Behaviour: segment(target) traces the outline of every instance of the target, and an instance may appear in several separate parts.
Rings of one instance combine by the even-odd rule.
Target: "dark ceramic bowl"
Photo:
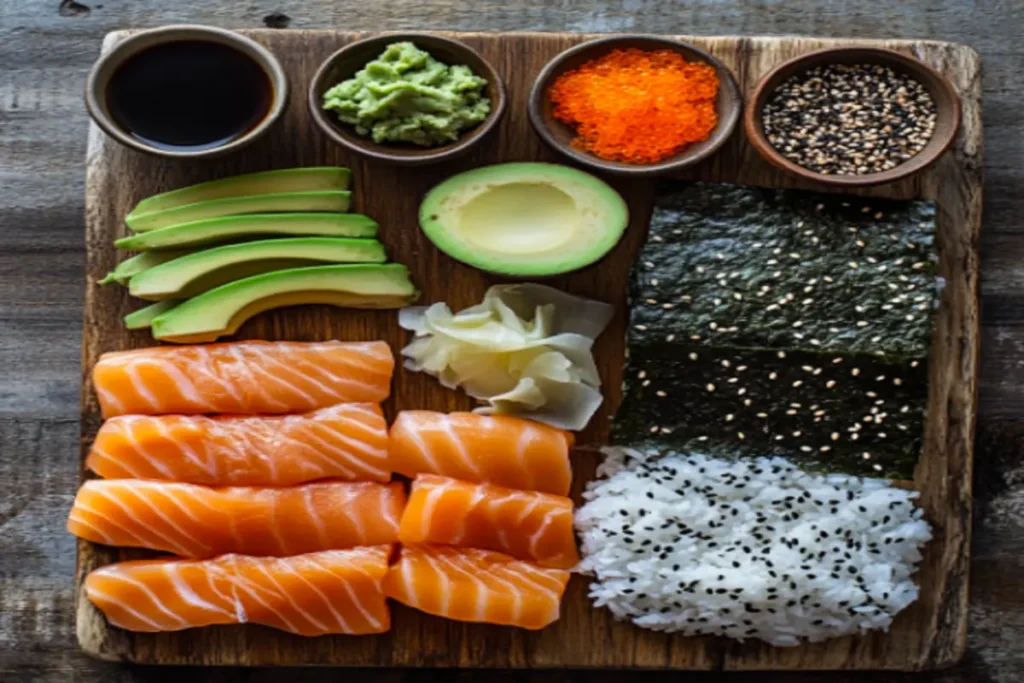
[[[742,111],[742,98],[734,77],[726,65],[706,52],[688,44],[664,37],[637,35],[628,35],[597,39],[566,50],[550,61],[539,74],[530,93],[529,106],[530,121],[537,134],[551,147],[573,161],[596,170],[627,176],[647,176],[668,174],[699,163],[713,155],[726,141],[735,129]],[[687,146],[679,152],[659,162],[648,164],[635,164],[605,160],[571,145],[577,134],[572,127],[554,118],[548,91],[555,79],[565,72],[579,67],[586,62],[599,58],[615,50],[628,48],[650,50],[669,49],[681,54],[686,60],[706,63],[716,70],[720,83],[716,106],[718,124],[707,140]]]
[[[506,101],[504,86],[496,70],[477,52],[462,42],[434,35],[421,33],[395,33],[382,35],[350,43],[327,58],[315,73],[309,89],[308,102],[311,115],[320,129],[333,141],[359,154],[392,164],[417,165],[444,161],[468,152],[473,146],[479,144],[496,125],[505,111]],[[379,144],[366,137],[357,134],[353,126],[339,122],[335,114],[322,108],[324,94],[332,87],[353,76],[369,62],[377,58],[390,43],[409,41],[447,65],[468,65],[473,73],[487,79],[487,95],[491,102],[491,110],[486,119],[473,128],[462,131],[457,141],[441,146],[425,147],[409,144]]]
[[[169,158],[201,158],[218,156],[242,148],[265,134],[284,112],[288,98],[288,82],[281,65],[269,50],[251,39],[229,30],[199,25],[172,25],[136,33],[118,43],[95,63],[87,78],[85,93],[85,101],[89,113],[97,125],[108,135],[122,144],[142,152]],[[218,43],[235,49],[248,57],[266,73],[272,88],[272,100],[267,114],[255,127],[240,137],[218,147],[196,150],[175,150],[153,146],[129,134],[113,117],[108,104],[107,91],[112,76],[125,61],[142,51],[157,45],[183,41],[197,41]]]
[[[919,60],[891,50],[868,47],[851,47],[821,50],[792,59],[775,68],[762,78],[755,91],[745,115],[745,132],[750,142],[765,160],[778,168],[809,181],[837,187],[855,187],[876,185],[896,181],[916,173],[934,163],[948,148],[954,140],[961,123],[960,103],[952,86],[944,76]],[[816,67],[828,64],[876,64],[889,67],[898,73],[906,74],[921,83],[934,100],[937,111],[936,125],[932,137],[919,153],[902,164],[886,171],[861,175],[825,175],[805,168],[785,158],[768,141],[764,131],[761,113],[766,102],[777,87],[790,77]]]

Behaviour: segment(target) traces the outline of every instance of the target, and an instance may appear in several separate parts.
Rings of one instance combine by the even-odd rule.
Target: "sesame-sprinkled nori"
[[[631,337],[665,342],[669,335],[701,344],[879,354],[903,358],[927,356],[936,301],[935,202],[879,200],[793,190],[773,190],[721,184],[694,183],[681,190],[660,193],[650,223],[650,236],[634,268],[631,285]]]
[[[911,478],[921,447],[927,385],[927,363],[888,365],[870,356],[846,357],[841,364],[832,361],[839,356],[792,352],[780,360],[774,351],[680,346],[674,357],[643,346],[645,353],[631,353],[621,406],[613,426],[612,443],[636,446],[647,444],[726,455],[730,453],[786,456],[811,470],[894,478]],[[638,368],[645,368],[652,383],[646,386],[631,379]],[[728,388],[711,394],[703,388],[710,382]],[[670,402],[655,401],[654,392],[664,390]],[[731,359],[732,368],[722,367],[721,359]],[[850,373],[853,366],[862,369],[855,377]],[[659,426],[657,434],[650,433],[649,425]],[[802,380],[801,387],[793,389],[793,382]],[[897,385],[892,380],[898,376],[904,380]]]
[[[889,201],[812,193],[696,183],[658,196],[651,223],[651,234],[633,270],[630,288],[631,314],[622,404],[613,427],[613,443],[646,448],[686,448],[721,455],[778,455],[795,459],[811,470],[910,479],[920,451],[927,396],[928,354],[938,296],[934,203]]]

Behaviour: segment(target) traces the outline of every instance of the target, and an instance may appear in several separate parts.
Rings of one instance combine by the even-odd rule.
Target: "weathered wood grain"
[[[599,0],[396,0],[346,3],[335,0],[255,0],[243,3],[202,0],[81,0],[92,11],[84,16],[61,16],[59,0],[0,0],[0,287],[0,681],[116,683],[186,679],[222,683],[365,681],[540,683],[623,680],[617,672],[473,672],[267,669],[125,667],[88,658],[75,645],[72,591],[75,547],[63,524],[77,480],[78,413],[83,253],[83,181],[87,120],[80,96],[84,77],[107,30],[189,21],[239,28],[261,28],[268,14],[287,14],[292,28],[627,31],[715,34],[796,34],[861,38],[905,36],[957,41],[976,47],[984,58],[985,136],[985,215],[981,241],[983,326],[968,654],[958,667],[928,675],[840,672],[825,675],[687,674],[687,681],[822,683],[1017,683],[1024,678],[1019,558],[1024,557],[1024,299],[1024,229],[1024,129],[1019,104],[1024,85],[1024,49],[1019,40],[1024,20],[1019,2],[983,0],[785,0]],[[641,681],[669,681],[669,676],[653,672],[629,677]],[[44,485],[25,488],[21,470],[33,473]],[[25,554],[50,561],[23,561]]]
[[[396,606],[392,630],[383,637],[301,639],[258,627],[233,627],[169,634],[132,634],[108,627],[101,614],[79,594],[78,632],[83,648],[101,657],[147,663],[288,664],[528,668],[568,666],[743,670],[756,669],[924,669],[948,666],[961,657],[966,627],[971,458],[974,424],[978,323],[976,238],[980,223],[981,130],[977,55],[968,48],[948,43],[891,42],[884,45],[911,52],[950,75],[960,95],[965,113],[963,130],[954,151],[917,179],[865,192],[868,196],[932,198],[939,202],[940,271],[948,279],[932,352],[930,427],[916,480],[924,509],[937,530],[921,569],[922,598],[899,618],[890,633],[789,649],[656,634],[614,621],[605,610],[594,610],[585,596],[585,580],[575,577],[564,600],[562,620],[538,634],[452,623]],[[588,36],[551,34],[457,35],[490,60],[507,81],[510,111],[491,143],[468,159],[425,169],[396,169],[365,162],[323,140],[303,107],[304,89],[319,61],[354,37],[340,32],[251,32],[279,56],[294,88],[287,116],[266,140],[236,155],[200,164],[157,160],[116,145],[92,128],[87,158],[87,275],[83,348],[82,445],[86,449],[100,421],[88,374],[100,352],[153,344],[147,332],[126,332],[119,320],[134,306],[123,290],[94,284],[119,258],[110,241],[124,233],[123,217],[142,197],[216,176],[299,165],[345,164],[354,168],[355,207],[381,222],[383,239],[393,259],[408,265],[427,302],[448,301],[455,309],[477,302],[490,282],[484,274],[450,260],[431,246],[416,226],[417,204],[426,190],[455,171],[506,160],[556,160],[531,131],[525,115],[526,98],[534,76],[551,57]],[[626,280],[644,235],[653,189],[652,181],[612,181],[628,200],[633,218],[626,238],[604,262],[553,282],[571,291],[614,303],[618,314],[595,350],[608,396],[607,409],[580,441],[602,442],[619,397],[625,321]],[[280,311],[251,320],[241,331],[241,337],[296,339],[384,339],[397,349],[405,342],[392,312],[339,311],[321,306]],[[749,92],[763,73],[792,56],[834,44],[820,39],[692,38],[732,67],[742,88]],[[738,134],[714,160],[686,177],[769,186],[800,185],[766,165]],[[445,390],[428,376],[398,370],[387,412],[402,408],[463,409],[470,405],[466,396]],[[122,555],[109,549],[81,542],[77,577]],[[575,456],[576,494],[593,475],[597,457],[580,452]],[[106,49],[124,36],[108,36]]]

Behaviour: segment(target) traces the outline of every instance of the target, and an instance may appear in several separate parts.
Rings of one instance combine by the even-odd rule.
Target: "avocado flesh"
[[[362,214],[332,213],[284,213],[233,216],[196,221],[162,228],[115,240],[115,247],[137,251],[189,248],[262,237],[287,236],[305,236],[371,238],[376,237],[379,227],[374,220]]]
[[[212,341],[222,336],[233,334],[249,317],[274,308],[305,304],[324,304],[352,308],[400,308],[415,301],[420,294],[410,281],[407,268],[399,264],[348,264],[309,267],[276,271],[225,284],[186,301],[152,321],[152,332],[155,339],[180,343],[196,343]]]
[[[172,298],[188,298],[232,281],[277,270],[334,263],[382,263],[386,261],[384,246],[375,240],[361,239],[308,237],[299,238],[263,240],[211,248],[148,270],[131,279],[129,289],[132,296],[155,301]]]
[[[317,191],[239,196],[193,203],[163,210],[127,216],[124,222],[135,232],[144,232],[168,226],[208,219],[243,214],[289,212],[346,212],[350,205],[350,191]]]
[[[617,244],[629,222],[628,208],[620,194],[597,177],[567,166],[542,163],[510,163],[481,167],[449,178],[428,192],[420,208],[420,224],[426,235],[441,251],[466,264],[495,273],[520,276],[547,276],[576,270],[599,260]]]
[[[305,167],[261,172],[230,177],[197,184],[152,196],[139,202],[128,217],[159,211],[199,202],[250,195],[339,190],[348,190],[350,183],[350,170],[342,167]]]
[[[128,283],[131,278],[151,268],[188,254],[193,250],[171,250],[158,252],[145,252],[126,259],[118,264],[113,271],[109,272],[105,277],[98,281],[98,284],[103,285],[113,282],[117,282],[123,285]]]
[[[162,314],[168,311],[179,304],[181,300],[165,300],[145,307],[125,316],[123,320],[126,328],[130,330],[141,329],[145,329],[150,327],[153,319]]]

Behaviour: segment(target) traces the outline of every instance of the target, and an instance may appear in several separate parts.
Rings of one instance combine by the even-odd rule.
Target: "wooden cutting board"
[[[922,176],[894,185],[861,192],[867,196],[936,199],[939,203],[940,270],[947,282],[934,340],[928,430],[915,484],[936,537],[929,545],[920,573],[921,599],[898,617],[890,632],[787,649],[708,638],[686,638],[653,633],[613,620],[607,611],[590,606],[586,578],[574,577],[566,594],[561,621],[540,632],[446,621],[395,605],[392,631],[382,636],[301,638],[258,626],[208,628],[168,634],[134,634],[110,627],[80,589],[86,573],[102,565],[145,554],[79,542],[77,629],[82,648],[101,658],[152,664],[207,664],[529,668],[546,667],[618,667],[710,670],[885,669],[918,670],[949,666],[962,655],[965,636],[979,320],[977,243],[981,211],[982,140],[979,55],[963,45],[925,41],[843,41],[802,38],[680,37],[724,60],[748,95],[759,77],[776,64],[801,53],[842,44],[871,44],[910,52],[950,77],[963,104],[963,129],[952,151]],[[148,333],[125,331],[120,317],[137,307],[120,287],[95,284],[118,260],[110,241],[127,233],[122,219],[140,198],[211,178],[269,169],[315,165],[347,165],[354,171],[355,208],[378,219],[392,260],[407,264],[426,302],[447,301],[455,310],[479,301],[490,278],[439,253],[420,233],[416,219],[418,202],[427,189],[453,173],[484,164],[517,160],[559,161],[530,130],[525,101],[535,74],[556,53],[595,36],[559,34],[450,34],[482,52],[504,77],[511,101],[498,132],[470,157],[445,165],[406,170],[373,165],[344,152],[320,134],[308,115],[305,99],[309,81],[322,59],[359,35],[334,31],[258,31],[244,32],[277,53],[291,82],[290,106],[282,122],[258,144],[222,159],[199,162],[166,161],[127,150],[91,128],[87,161],[87,274],[83,346],[82,459],[102,420],[88,376],[100,353],[154,344]],[[627,275],[644,235],[653,195],[651,182],[611,180],[630,203],[633,219],[625,239],[603,263],[553,281],[552,285],[616,304],[617,316],[595,349],[606,389],[607,404],[580,442],[600,443],[619,400]],[[349,311],[309,305],[262,315],[243,326],[238,338],[309,340],[387,340],[397,352],[406,341],[393,312]],[[798,185],[760,160],[738,131],[726,148],[688,178],[773,187]],[[444,389],[429,376],[397,370],[388,412],[414,408],[450,411],[470,407],[467,397]],[[597,457],[592,451],[574,453],[575,496],[594,475]],[[106,36],[104,51],[129,34],[120,32]]]

